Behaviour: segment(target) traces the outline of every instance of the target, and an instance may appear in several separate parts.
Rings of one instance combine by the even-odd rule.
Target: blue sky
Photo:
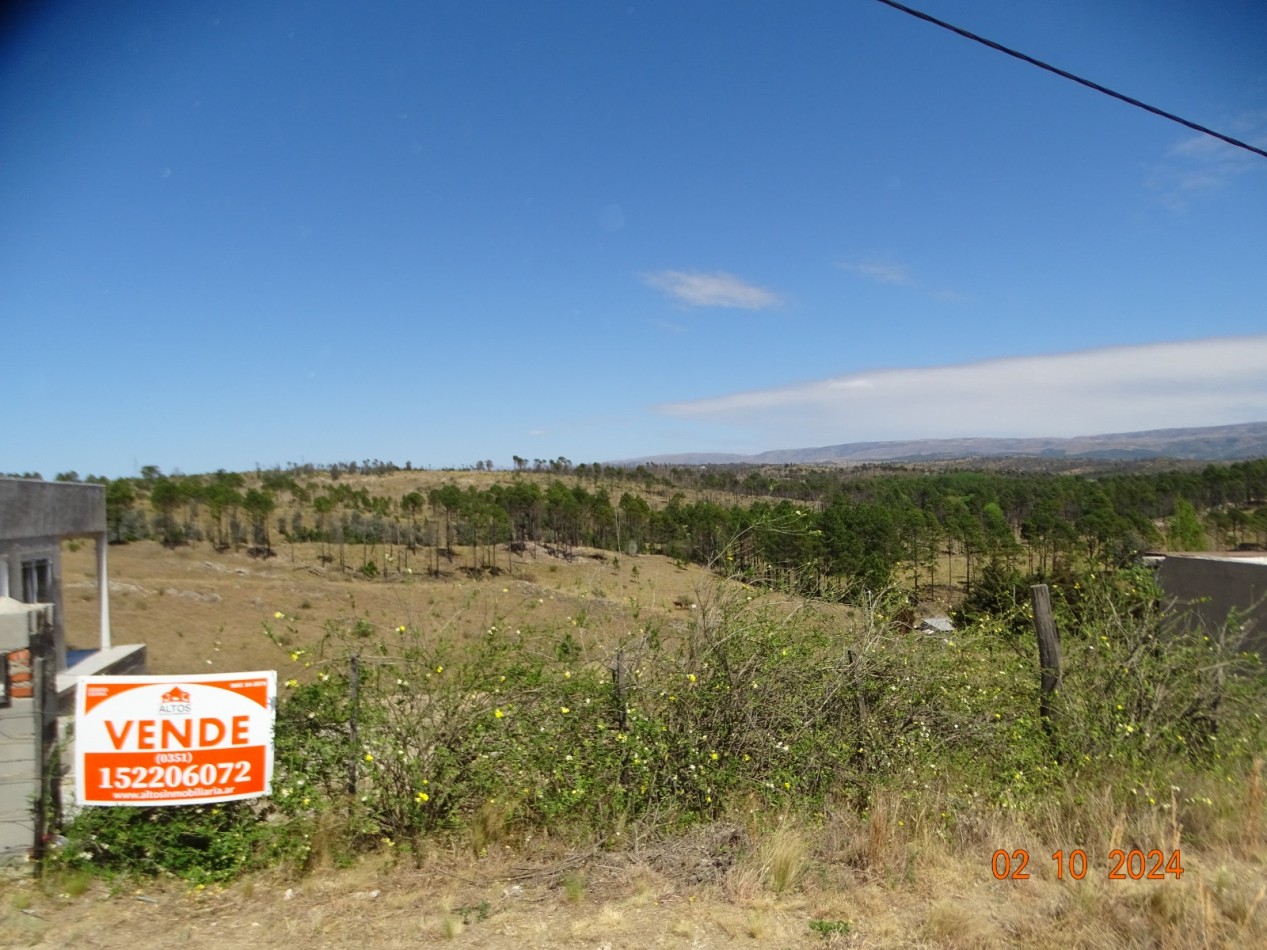
[[[744,452],[869,440],[966,436],[1056,436],[1267,420],[1267,162],[916,20],[872,0],[805,2],[280,2],[43,2],[8,20],[0,47],[0,323],[8,407],[0,470],[130,475],[146,464],[187,472],[370,458],[435,467],[563,456],[579,462],[688,451]],[[1267,144],[1267,10],[1253,0],[916,0],[912,5],[1065,69],[1260,146]]]

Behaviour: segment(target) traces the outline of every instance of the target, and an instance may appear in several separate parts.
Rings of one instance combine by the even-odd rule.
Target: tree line
[[[1213,547],[1267,546],[1267,458],[1191,470],[1105,472],[1095,476],[965,470],[929,471],[895,465],[855,469],[801,467],[577,466],[546,466],[541,478],[526,475],[527,463],[485,487],[446,484],[389,495],[332,474],[323,479],[296,469],[170,477],[147,465],[141,478],[105,480],[109,537],[117,542],[151,537],[170,545],[201,542],[271,554],[276,542],[317,542],[323,559],[348,567],[348,545],[358,546],[362,571],[442,569],[448,563],[476,570],[504,570],[531,545],[549,545],[565,554],[580,546],[630,554],[648,552],[715,567],[735,576],[829,597],[848,586],[879,589],[899,580],[919,590],[933,584],[941,558],[960,565],[968,591],[990,569],[1022,570],[1047,577],[1070,563],[1117,565],[1148,549],[1199,550]]]

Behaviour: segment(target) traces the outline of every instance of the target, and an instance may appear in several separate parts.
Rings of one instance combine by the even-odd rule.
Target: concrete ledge
[[[93,652],[73,666],[57,674],[57,687],[60,711],[64,715],[73,715],[76,683],[80,677],[91,675],[119,675],[142,674],[146,671],[146,646],[142,644],[124,644]]]
[[[95,535],[104,535],[107,529],[104,485],[93,484],[49,482],[0,478],[0,541]]]

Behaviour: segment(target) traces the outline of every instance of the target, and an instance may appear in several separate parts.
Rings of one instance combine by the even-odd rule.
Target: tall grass
[[[419,854],[431,835],[461,833],[477,855],[495,844],[514,846],[541,832],[614,848],[645,823],[667,828],[734,815],[769,829],[778,815],[811,825],[836,820],[854,828],[838,855],[884,880],[911,874],[913,856],[932,847],[994,849],[1009,834],[1054,849],[1229,840],[1235,835],[1249,851],[1261,841],[1264,678],[1257,664],[1218,632],[1174,629],[1144,577],[1131,573],[1080,577],[1076,593],[1057,598],[1066,672],[1053,723],[1039,721],[1036,648],[1009,618],[987,618],[944,638],[915,634],[897,622],[899,598],[874,598],[846,625],[805,603],[777,608],[724,581],[698,594],[694,620],[678,635],[644,625],[608,651],[581,650],[565,630],[552,640],[506,631],[494,618],[478,641],[458,643],[405,625],[385,635],[355,616],[319,632],[267,629],[297,664],[278,707],[273,798],[207,811],[235,836],[213,873],[189,861],[168,868],[163,828],[186,841],[199,817],[187,809],[85,811],[67,831],[69,864],[229,877],[265,862],[286,861],[300,867],[384,846]],[[775,836],[763,873],[775,893],[795,886],[806,862],[795,835],[786,829]]]

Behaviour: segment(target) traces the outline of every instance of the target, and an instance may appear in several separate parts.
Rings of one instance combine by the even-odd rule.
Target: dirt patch
[[[413,947],[444,943],[456,946],[503,948],[555,948],[728,947],[744,936],[758,918],[759,946],[822,946],[809,929],[804,900],[742,905],[721,898],[717,889],[680,881],[641,863],[611,863],[612,856],[547,863],[512,863],[513,856],[496,856],[479,861],[438,854],[420,869],[389,855],[368,859],[353,869],[319,872],[299,880],[262,874],[224,889],[198,889],[171,883],[118,884],[113,890],[97,881],[77,896],[27,879],[12,879],[0,885],[5,904],[0,913],[6,945],[86,947],[114,950],[184,946],[230,946]]]

